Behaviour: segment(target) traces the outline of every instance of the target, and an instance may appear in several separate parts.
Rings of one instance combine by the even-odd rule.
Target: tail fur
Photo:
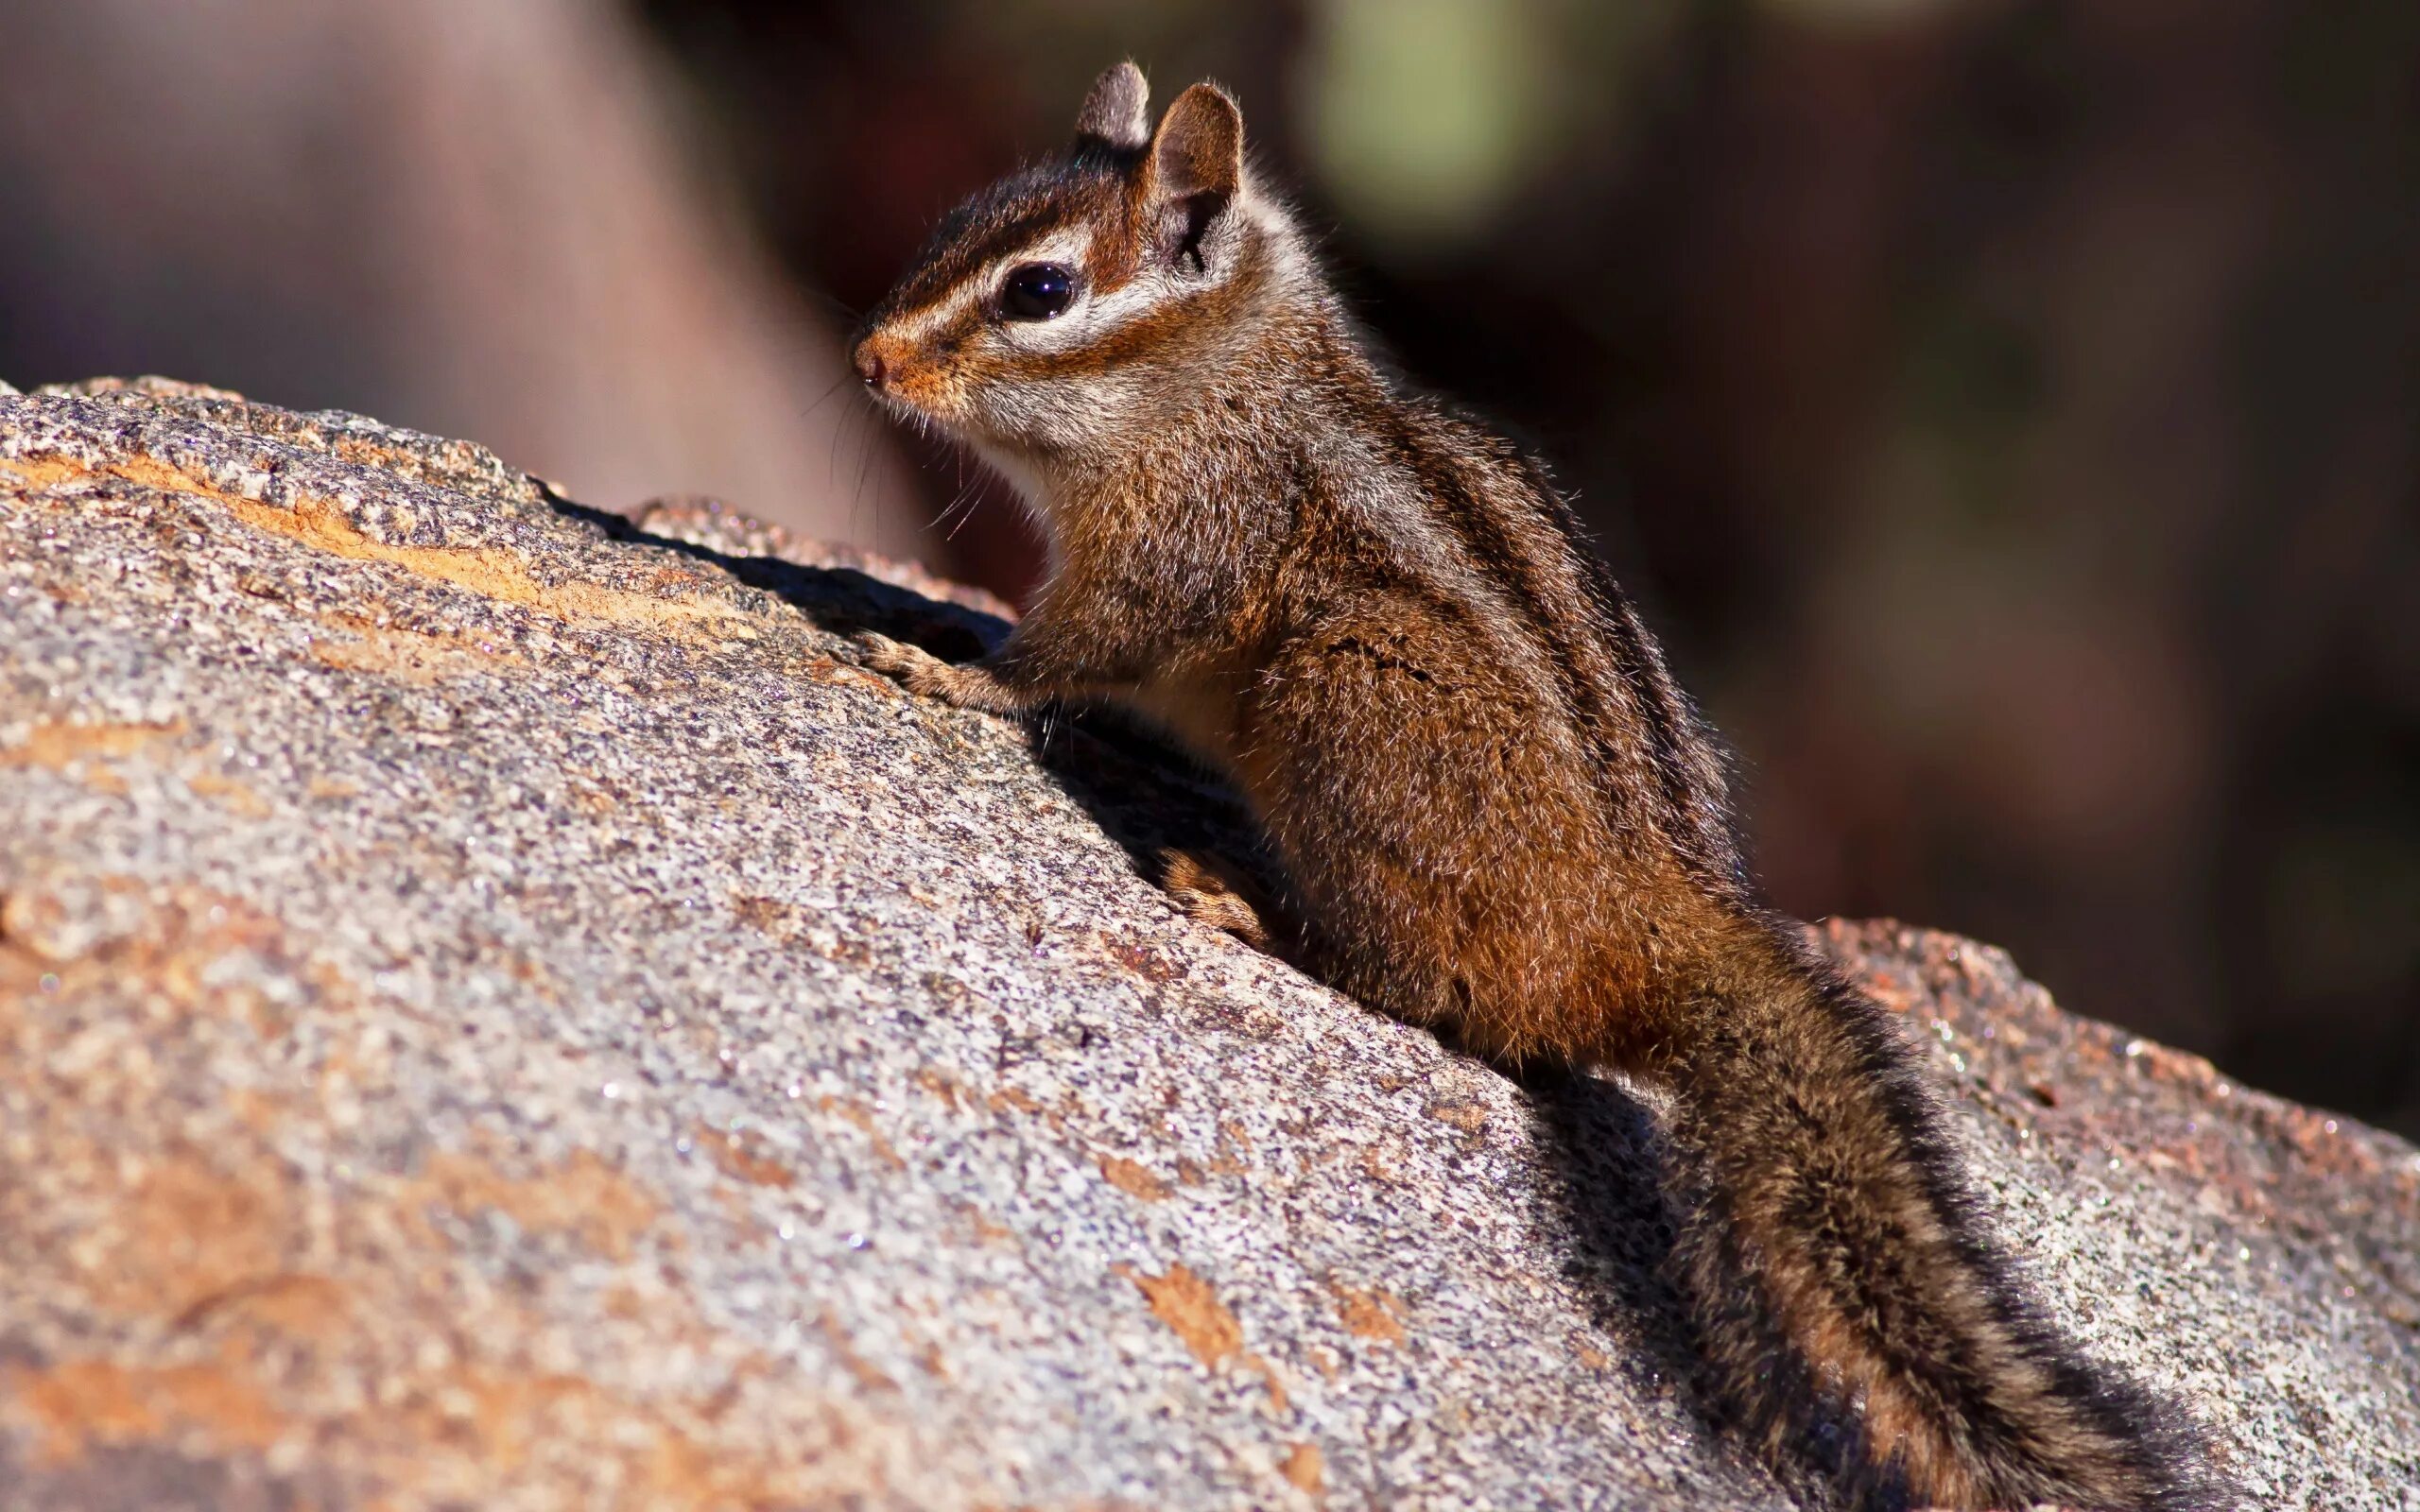
[[[1908,1044],[1883,1013],[1775,926],[1757,921],[1755,948],[1722,950],[1652,1070],[1675,1096],[1670,1132],[1679,1280],[1692,1301],[1716,1387],[1767,1455],[1847,1431],[1850,1493],[1862,1504],[2022,1509],[2044,1502],[2096,1512],[2179,1512],[2232,1505],[2173,1411],[2082,1358],[2016,1287],[2008,1263],[1985,1237]]]

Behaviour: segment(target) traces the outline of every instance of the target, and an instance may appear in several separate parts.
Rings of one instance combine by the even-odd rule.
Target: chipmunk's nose
[[[890,373],[883,356],[870,337],[857,343],[853,353],[853,363],[857,373],[868,387],[878,390],[884,387]]]

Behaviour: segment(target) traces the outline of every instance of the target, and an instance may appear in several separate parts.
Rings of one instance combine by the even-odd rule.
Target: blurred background
[[[840,380],[839,341],[946,205],[1022,157],[1055,148],[1097,70],[1132,54],[1166,97],[1205,74],[1237,90],[1258,154],[1290,184],[1370,321],[1414,377],[1458,393],[1547,453],[1740,758],[1750,830],[1778,901],[1797,914],[1889,914],[2003,943],[2067,1005],[2205,1053],[2246,1081],[2420,1134],[2420,8],[2406,0],[890,0],[878,6],[771,0],[0,0],[0,377],[33,382],[149,370],[475,438],[600,506],[700,491],[806,532],[917,558],[1014,596],[1031,582],[1034,546],[968,464],[906,444]]]

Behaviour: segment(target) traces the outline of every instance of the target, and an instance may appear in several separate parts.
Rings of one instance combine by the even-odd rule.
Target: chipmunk
[[[879,636],[859,637],[861,661],[919,694],[1009,715],[1058,699],[1110,699],[1143,713],[1241,789],[1285,874],[1279,904],[1258,909],[1199,867],[1174,877],[1179,900],[1214,922],[1270,941],[1346,993],[1501,1064],[1612,1068],[1665,1091],[1677,1279],[1692,1309],[1715,1397],[1775,1459],[1827,1421],[1856,1425],[1848,1493],[1876,1504],[2184,1509],[2227,1501],[2166,1408],[2079,1357],[2024,1294],[1979,1223],[1947,1133],[1899,1032],[1763,904],[1744,871],[1720,757],[1638,616],[1591,553],[1541,464],[1436,402],[1408,394],[1374,362],[1300,230],[1247,162],[1240,110],[1219,87],[1196,83],[1150,123],[1144,77],[1131,62],[1102,75],[1083,105],[1071,149],[991,187],[950,214],[853,347],[856,371],[890,409],[961,439],[1012,483],[1047,537],[1047,578],[1011,637],[980,662],[956,665]]]

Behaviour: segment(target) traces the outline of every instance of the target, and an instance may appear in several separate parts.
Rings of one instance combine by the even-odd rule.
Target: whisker
[[[854,373],[845,371],[812,403],[795,418],[803,422],[812,417],[817,410],[841,389],[842,386],[854,378]]]
[[[854,533],[858,533],[860,539],[871,539],[870,533],[859,532],[866,486],[872,468],[872,456],[878,438],[874,426],[870,423],[862,428],[856,476],[852,491],[852,507],[851,526]]]

